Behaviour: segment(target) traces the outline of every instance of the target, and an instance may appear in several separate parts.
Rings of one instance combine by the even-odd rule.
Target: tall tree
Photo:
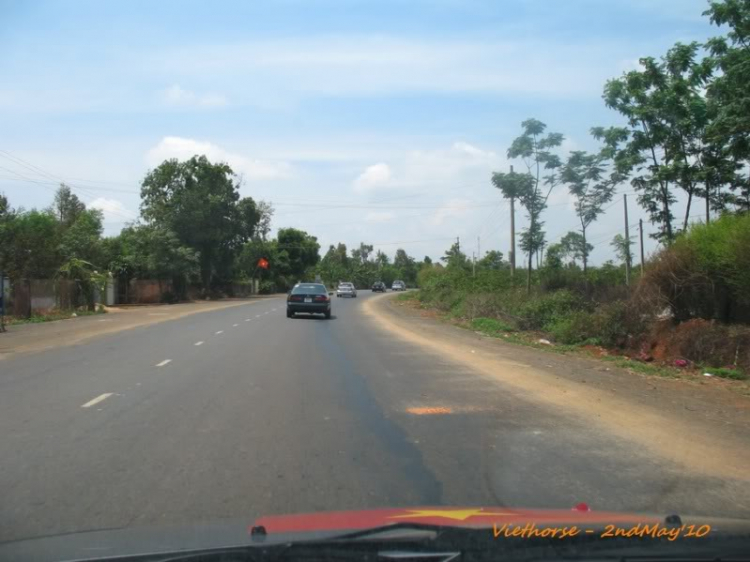
[[[74,223],[80,214],[86,209],[85,205],[72,191],[66,184],[61,183],[55,194],[52,206],[50,210],[64,227],[68,227]]]
[[[659,230],[653,237],[669,245],[674,237],[672,205],[677,201],[671,186],[674,177],[667,170],[677,157],[671,151],[668,126],[657,109],[662,95],[663,73],[654,58],[641,58],[642,70],[634,70],[626,73],[620,78],[607,81],[603,95],[606,105],[624,115],[628,120],[629,136],[619,160],[621,172],[634,174],[630,182],[638,193],[638,202],[646,209],[653,224],[659,225]]]
[[[621,234],[615,235],[610,244],[614,250],[618,260],[624,264],[633,263],[633,254],[632,250],[633,240],[628,240]]]
[[[447,267],[452,269],[459,268],[467,269],[469,267],[469,263],[467,257],[460,249],[458,242],[451,244],[451,246],[440,259],[445,263]]]
[[[256,207],[259,217],[258,223],[256,229],[256,235],[265,241],[271,230],[271,223],[274,212],[274,208],[270,202],[264,201],[257,201]]]
[[[315,266],[320,259],[319,252],[320,247],[315,237],[310,235],[304,231],[292,228],[283,228],[278,231],[277,240],[280,259],[282,263],[281,274],[287,277],[290,282],[300,281],[304,279],[309,269]]]
[[[706,128],[706,137],[709,143],[725,148],[725,155],[731,162],[731,172],[726,180],[733,192],[732,202],[741,210],[750,211],[750,175],[747,170],[750,159],[750,92],[747,87],[750,82],[750,3],[744,0],[711,1],[709,9],[704,12],[716,26],[727,26],[729,30],[726,36],[712,38],[705,45],[710,55],[709,61],[718,71],[707,87],[709,110],[714,112],[713,118]],[[723,177],[727,177],[725,165]]]
[[[409,284],[415,283],[417,271],[416,262],[414,258],[408,255],[404,249],[400,248],[395,253],[393,264],[402,280]]]
[[[602,213],[604,205],[612,200],[619,176],[620,175],[606,176],[606,170],[607,162],[605,154],[589,154],[583,151],[572,151],[562,169],[560,176],[563,183],[568,185],[570,194],[574,197],[575,210],[579,220],[584,252],[582,257],[584,274],[587,270],[588,254],[586,240],[587,229],[598,217]]]
[[[142,203],[141,208],[144,218],[152,224],[168,231],[174,232],[182,244],[189,246],[199,253],[202,285],[208,290],[215,272],[224,273],[228,270],[227,262],[232,260],[244,242],[248,240],[258,221],[257,209],[249,198],[240,201],[239,185],[231,168],[225,163],[213,164],[204,156],[195,156],[186,161],[168,160],[146,175],[141,188]]]
[[[81,211],[76,218],[62,233],[60,240],[60,251],[63,260],[67,261],[74,258],[92,263],[95,267],[102,268],[104,264],[100,262],[101,256],[101,237],[103,229],[102,222],[102,211],[95,209]]]
[[[558,133],[545,133],[546,125],[537,119],[528,119],[522,123],[523,133],[513,141],[507,153],[510,159],[521,158],[525,164],[528,171],[524,174],[517,174],[512,172],[507,174],[497,173],[493,175],[493,184],[501,190],[506,198],[515,198],[526,209],[529,225],[521,237],[521,246],[528,255],[527,282],[527,292],[530,291],[533,254],[544,244],[543,224],[541,217],[553,188],[559,183],[559,178],[555,173],[561,166],[560,158],[551,151],[562,144],[563,136]]]
[[[561,259],[570,258],[574,264],[579,260],[583,262],[584,256],[588,255],[593,250],[593,246],[585,242],[583,236],[577,232],[571,231],[560,239],[558,255]],[[552,250],[552,246],[550,246],[550,250],[548,252]]]

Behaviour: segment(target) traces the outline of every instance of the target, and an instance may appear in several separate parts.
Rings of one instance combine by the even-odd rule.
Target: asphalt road
[[[615,439],[590,424],[545,408],[517,390],[490,383],[462,363],[452,363],[379,329],[362,311],[362,302],[374,296],[362,291],[358,299],[333,299],[333,319],[286,318],[283,299],[270,299],[103,336],[81,344],[10,358],[0,364],[0,541],[92,529],[185,524],[309,511],[426,505],[490,505],[567,508],[582,500],[600,509],[639,511],[690,511],[700,514],[742,515],[743,509],[730,503],[740,484],[679,473],[627,441]]]

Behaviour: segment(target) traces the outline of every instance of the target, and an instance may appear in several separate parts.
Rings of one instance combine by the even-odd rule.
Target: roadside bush
[[[533,295],[525,300],[516,310],[521,329],[533,330],[538,329],[546,330],[566,317],[572,312],[584,309],[584,303],[580,297],[567,290],[560,290],[548,294],[538,295]]]
[[[715,367],[736,366],[745,371],[750,371],[750,327],[742,326],[729,326],[713,321],[694,319],[675,326],[669,326],[667,333],[655,333],[656,338],[664,342],[665,354],[671,357],[683,358],[699,364],[710,365]]]
[[[742,215],[726,215],[708,225],[694,225],[689,231],[678,238],[672,246],[661,251],[651,261],[642,282],[655,290],[661,298],[661,306],[669,307],[676,321],[684,321],[692,318],[715,319],[725,322],[750,322],[750,214]]]

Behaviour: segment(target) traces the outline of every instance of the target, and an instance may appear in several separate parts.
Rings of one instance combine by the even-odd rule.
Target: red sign
[[[268,269],[269,267],[269,263],[267,259],[265,258],[260,258],[258,261],[257,266],[263,269]]]

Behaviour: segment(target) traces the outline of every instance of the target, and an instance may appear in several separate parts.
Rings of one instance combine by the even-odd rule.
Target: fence
[[[20,318],[28,318],[33,315],[42,315],[54,310],[73,310],[84,306],[91,307],[96,303],[102,302],[110,306],[117,304],[152,304],[164,302],[166,294],[175,292],[171,280],[133,279],[128,282],[109,282],[103,296],[95,289],[86,287],[76,280],[50,279],[22,279],[10,282],[5,293],[5,313]],[[215,294],[219,296],[244,297],[257,293],[257,281],[253,283],[234,283],[216,287]],[[187,298],[196,300],[205,297],[199,286],[187,286]]]
[[[8,301],[6,305],[6,313],[20,318],[27,318],[35,314],[42,315],[56,309],[61,310],[72,310],[83,306],[92,307],[96,299],[93,289],[87,288],[74,280],[53,280],[47,279],[39,280],[21,279],[10,283],[10,291],[6,294]]]

